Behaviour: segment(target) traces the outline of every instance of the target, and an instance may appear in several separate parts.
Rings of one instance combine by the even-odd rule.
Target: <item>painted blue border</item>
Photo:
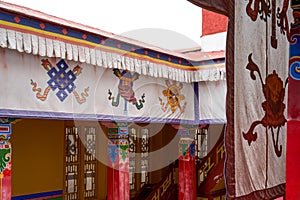
[[[0,117],[19,118],[34,118],[47,119],[70,120],[75,120],[104,121],[110,121],[123,122],[125,121],[129,122],[144,123],[160,123],[181,124],[194,125],[205,124],[209,123],[212,124],[223,123],[227,121],[224,119],[217,119],[195,120],[191,120],[171,119],[143,117],[134,117],[118,116],[106,115],[84,114],[78,114],[58,112],[48,112],[34,111],[20,110],[0,109]]]
[[[29,199],[43,197],[51,196],[56,195],[62,195],[63,191],[62,193],[62,190],[57,190],[59,191],[55,191],[40,193],[27,195],[21,196],[12,197],[12,200],[20,200]]]
[[[227,120],[225,119],[206,119],[202,120],[199,120],[199,123],[197,124],[223,124],[227,123]]]
[[[142,47],[137,45],[130,44],[125,42],[119,41],[115,39],[87,32],[82,31],[78,31],[78,29],[66,26],[58,25],[54,24],[55,22],[48,21],[48,24],[45,19],[30,19],[29,17],[25,17],[15,13],[8,13],[0,10],[0,20],[16,24],[17,25],[22,25],[34,28],[40,30],[58,34],[71,37],[82,40],[88,41],[99,45],[100,46],[105,46],[123,50],[130,52],[133,52],[137,54],[146,56],[157,59],[158,54],[159,55],[159,59],[170,63],[180,64],[183,66],[192,66],[211,65],[219,63],[225,63],[225,58],[221,58],[205,60],[201,61],[191,61],[177,56],[171,55],[164,53],[155,51],[151,49]],[[15,17],[19,17],[19,22],[15,22]],[[40,24],[44,24],[44,28],[41,28]],[[67,32],[65,35],[63,32],[64,28]],[[84,40],[83,35],[87,36]],[[105,44],[100,43],[104,40]]]

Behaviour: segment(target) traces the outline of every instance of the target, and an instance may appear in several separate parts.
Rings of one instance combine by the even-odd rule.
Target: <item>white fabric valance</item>
[[[225,80],[225,64],[221,64],[218,66],[213,66],[196,70],[186,70],[151,61],[146,59],[129,57],[125,54],[118,53],[114,53],[100,49],[87,47],[69,43],[64,41],[44,37],[32,34],[20,32],[8,29],[0,28],[0,46],[4,48],[14,49],[20,52],[24,52],[35,55],[50,57],[54,57],[81,62],[107,68],[112,68],[125,69],[136,72],[140,74],[158,78],[164,78],[174,80],[181,82],[189,82],[212,81]]]

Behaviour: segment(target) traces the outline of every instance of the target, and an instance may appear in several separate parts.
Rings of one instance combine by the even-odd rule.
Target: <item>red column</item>
[[[107,192],[108,200],[129,200],[130,198],[129,172],[129,152],[128,131],[128,127],[120,127],[118,128],[109,128],[108,137],[110,141],[108,145],[108,159],[107,182]]]
[[[10,141],[9,142],[11,131],[11,125],[9,124],[0,124],[0,200],[11,200],[11,153],[12,151]]]
[[[179,173],[178,186],[178,199],[181,200],[196,200],[196,169],[195,154],[195,150],[194,135],[191,134],[189,130],[181,130],[183,129],[179,130],[180,137],[179,146],[179,154],[180,152],[179,158],[178,175]]]
[[[290,43],[289,79],[288,82],[288,106],[287,104],[288,111],[287,134],[286,167],[286,199],[300,199],[300,171],[299,169],[300,165],[300,161],[299,157],[300,153],[300,94],[299,90],[300,88],[300,74],[299,70],[300,58],[300,35],[299,37],[300,30],[299,23],[300,1],[292,1],[293,14],[294,18],[294,26],[291,27],[291,36],[294,41]]]
[[[286,162],[286,199],[300,199],[300,169],[299,171],[300,165],[300,161],[299,157],[300,153],[300,147],[299,149],[300,143],[300,105],[298,105],[300,101],[300,95],[299,91],[300,85],[300,81],[296,81],[291,79],[289,81],[289,88],[288,105],[289,109],[288,110],[288,114],[289,118],[287,124],[287,139]]]

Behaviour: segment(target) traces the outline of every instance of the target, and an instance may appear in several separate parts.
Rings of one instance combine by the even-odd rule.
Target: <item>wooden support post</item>
[[[128,130],[128,126],[118,126],[120,127],[112,128],[108,128],[108,137],[110,141],[108,145],[108,169],[107,174],[108,172],[107,179],[107,192],[108,200],[129,200],[130,198],[129,172],[129,151]]]
[[[181,200],[189,199],[190,200],[196,200],[196,171],[195,150],[194,135],[187,129],[180,129],[178,133],[180,134],[179,149],[179,154],[180,152],[179,158],[178,175],[179,173],[178,188],[178,199]]]
[[[11,129],[11,124],[0,124],[0,192],[1,190],[0,196],[0,200],[11,200],[11,166],[12,150],[10,141]]]

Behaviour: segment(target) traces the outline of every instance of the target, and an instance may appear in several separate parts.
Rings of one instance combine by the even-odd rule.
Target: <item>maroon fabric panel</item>
[[[300,153],[300,121],[292,120],[293,121],[288,121],[287,134],[287,141],[286,172],[286,199],[300,199],[300,169],[299,171],[300,161],[299,157]]]

